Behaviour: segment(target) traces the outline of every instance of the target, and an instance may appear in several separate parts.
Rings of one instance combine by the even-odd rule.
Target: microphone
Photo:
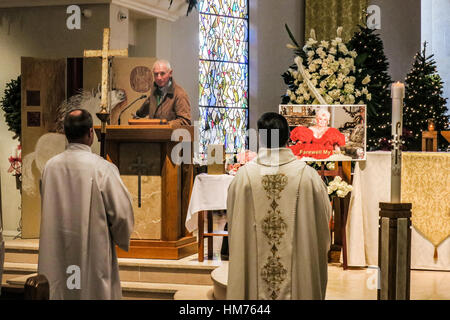
[[[143,95],[141,96],[136,99],[121,111],[118,118],[118,124],[119,126],[121,121],[120,121],[122,113],[130,107],[136,102],[139,100],[146,98],[147,98],[147,95]]]

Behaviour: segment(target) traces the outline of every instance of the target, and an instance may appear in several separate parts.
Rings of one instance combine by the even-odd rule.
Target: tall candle
[[[402,127],[403,107],[403,99],[405,96],[405,87],[403,83],[397,82],[392,85],[391,89],[392,105],[392,123],[393,149],[391,152],[391,202],[397,203],[401,203],[401,148],[400,150],[401,143]]]
[[[392,84],[391,90],[392,104],[392,135],[397,134],[396,130],[396,126],[399,121],[400,123],[400,127],[398,133],[400,136],[402,133],[402,126],[403,100],[405,96],[405,87],[403,83],[397,82]]]

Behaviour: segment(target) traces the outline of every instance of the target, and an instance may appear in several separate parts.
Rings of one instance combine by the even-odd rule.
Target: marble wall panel
[[[162,209],[161,200],[161,155],[160,144],[154,143],[121,143],[120,148],[119,170],[123,181],[132,196],[135,222],[134,230],[131,239],[148,239],[159,240],[161,237],[161,213]],[[139,178],[137,170],[139,166],[141,169],[141,206],[138,206],[138,196]],[[141,162],[140,166],[136,165]]]

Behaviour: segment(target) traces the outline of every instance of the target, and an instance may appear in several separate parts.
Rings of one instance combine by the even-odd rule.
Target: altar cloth
[[[188,231],[191,232],[197,229],[198,225],[198,211],[215,210],[226,210],[227,206],[227,202],[228,188],[234,176],[226,174],[218,175],[211,175],[203,173],[196,176],[193,187],[189,204],[185,225]]]
[[[416,269],[441,270],[450,270],[450,228],[450,191],[449,166],[444,164],[450,162],[450,153],[440,153],[402,152],[402,201],[412,203],[411,263],[411,268]],[[376,151],[367,153],[367,160],[356,163],[353,181],[353,191],[351,196],[347,224],[347,259],[349,266],[371,266],[378,265],[378,234],[379,202],[390,202],[391,152]],[[429,230],[435,230],[440,229],[440,239],[445,238],[437,248],[438,258],[434,260],[435,245],[424,236],[423,232],[419,232],[414,223],[421,219],[428,219],[430,223]],[[433,224],[431,219],[436,213],[437,207],[444,212]],[[421,224],[415,223],[419,228]]]

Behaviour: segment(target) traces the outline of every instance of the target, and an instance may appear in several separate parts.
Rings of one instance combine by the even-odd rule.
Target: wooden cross
[[[109,50],[110,34],[110,28],[105,28],[103,32],[103,45],[102,50],[84,50],[84,57],[102,57],[102,73],[101,96],[101,113],[107,113],[108,99],[108,92],[109,68],[108,63],[110,57],[119,56],[128,56],[128,49]]]
[[[147,165],[142,161],[142,157],[139,153],[134,163],[133,162],[129,168],[131,170],[136,171],[136,172],[138,176],[138,206],[140,209],[141,205],[141,175],[149,169],[150,169],[148,165]]]
[[[109,58],[116,56],[128,56],[128,49],[109,50],[110,34],[110,28],[104,28],[103,35],[103,45],[102,50],[84,50],[84,57],[88,58],[91,57],[102,57],[102,74],[101,97],[101,109],[97,116],[102,122],[101,129],[101,151],[100,153],[102,157],[106,158],[105,147],[106,127],[106,123],[109,117],[108,106],[108,98],[109,69]]]

